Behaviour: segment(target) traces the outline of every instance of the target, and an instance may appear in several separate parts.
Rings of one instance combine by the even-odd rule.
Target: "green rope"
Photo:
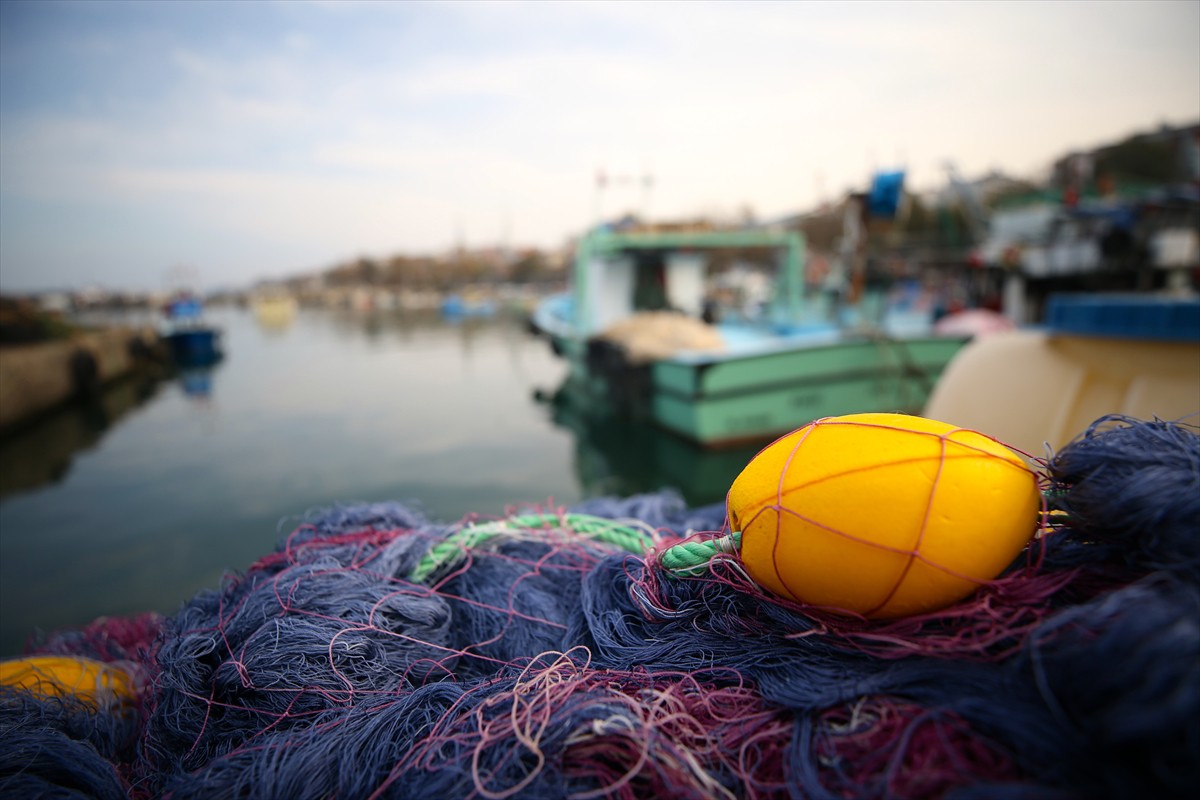
[[[640,555],[650,550],[655,542],[648,533],[609,519],[577,514],[525,514],[505,519],[466,526],[432,547],[410,574],[409,579],[416,583],[423,583],[434,573],[464,557],[466,551],[478,547],[490,539],[530,529],[568,529],[601,543],[610,545]]]
[[[706,540],[684,542],[667,549],[658,556],[659,564],[668,572],[677,577],[690,577],[702,575],[706,572],[710,561],[719,554],[735,554],[740,551],[742,534],[738,530],[725,535]],[[1053,515],[1053,495],[1048,494],[1049,507]],[[1057,519],[1066,520],[1066,515],[1060,515]]]
[[[712,558],[720,554],[732,554],[739,551],[741,543],[741,532],[735,531],[726,535],[707,540],[684,542],[667,549],[659,557],[659,563],[665,570],[678,577],[688,577],[701,575],[705,573]]]

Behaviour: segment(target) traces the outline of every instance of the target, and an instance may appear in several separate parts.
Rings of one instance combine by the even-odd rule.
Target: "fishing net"
[[[634,314],[613,324],[600,333],[597,338],[618,346],[629,363],[643,365],[684,352],[715,352],[723,350],[725,346],[723,338],[716,328],[698,319],[680,313],[663,311],[642,311]]]
[[[1200,586],[1196,580],[1200,513],[1200,434],[1184,424],[1106,418],[1043,465],[1047,525],[1001,576],[947,609],[895,619],[871,619],[808,605],[766,590],[748,575],[721,505],[690,509],[673,493],[510,510],[504,517],[435,522],[396,502],[340,507],[311,514],[282,538],[275,550],[165,619],[106,620],[36,642],[30,652],[69,653],[131,665],[138,677],[138,703],[102,709],[6,688],[0,700],[0,794],[146,798],[610,798],[1077,797],[1184,796],[1200,785]]]

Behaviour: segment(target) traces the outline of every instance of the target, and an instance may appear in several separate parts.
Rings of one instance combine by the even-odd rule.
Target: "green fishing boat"
[[[966,338],[934,335],[927,318],[922,325],[910,315],[869,312],[864,305],[848,306],[805,282],[805,243],[801,233],[765,230],[620,232],[601,228],[589,232],[577,247],[569,293],[547,298],[535,311],[531,323],[571,365],[560,394],[598,414],[647,419],[707,448],[771,439],[823,416],[874,411],[920,412],[944,366],[966,342]],[[750,251],[768,254],[773,269],[752,274],[762,280],[761,296],[735,308],[717,308],[714,286],[727,285],[731,270],[715,273],[713,261]]]

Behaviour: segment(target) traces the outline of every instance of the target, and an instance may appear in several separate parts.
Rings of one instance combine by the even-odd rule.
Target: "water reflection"
[[[178,377],[179,382],[184,393],[188,397],[199,402],[207,402],[211,397],[213,389],[213,377],[215,368],[211,366],[204,367],[192,367],[181,370]]]
[[[0,439],[0,498],[62,481],[69,473],[76,456],[91,449],[125,416],[157,395],[162,387],[161,375],[141,373],[107,386],[98,396],[74,401]]]
[[[301,311],[305,322],[326,325],[340,340],[379,342],[395,339],[412,342],[423,335],[428,335],[443,327],[440,315],[433,311],[408,311],[380,309],[367,311],[356,311],[348,309],[319,310]]]
[[[581,407],[562,391],[541,394],[538,403],[545,406],[553,426],[571,434],[573,469],[583,496],[626,495],[674,487],[693,505],[722,501],[733,479],[758,449],[758,445],[717,451],[704,450],[646,421],[630,421]],[[369,345],[370,350],[404,344],[408,368],[395,377],[435,393],[447,368],[470,371],[476,358],[486,357],[488,373],[497,368],[510,370],[511,381],[529,387],[537,385],[540,369],[532,369],[520,355],[529,346],[537,347],[517,324],[504,320],[463,316],[447,323],[436,311],[421,313],[389,311],[358,313],[349,311],[306,314],[304,325],[257,323],[261,344],[269,348],[304,348],[306,337],[318,329],[317,337]],[[211,407],[218,365],[181,369],[172,373],[142,374],[110,386],[91,403],[73,403],[0,441],[0,498],[64,480],[78,454],[92,448],[128,413],[160,394],[165,386],[175,385],[191,405]],[[277,391],[274,412],[288,412],[292,400],[304,397],[307,414],[322,408],[324,391],[305,376],[295,371],[271,383]],[[330,354],[313,350],[312,367],[329,363]],[[511,339],[526,340],[497,349],[493,343]],[[324,410],[335,414],[338,402]],[[340,382],[325,384],[331,391]],[[344,394],[333,392],[344,403]]]
[[[508,338],[518,331],[511,319],[504,317],[487,317],[469,316],[446,318],[435,310],[422,311],[378,310],[363,312],[348,310],[310,311],[307,321],[327,324],[340,341],[359,342],[365,340],[373,345],[385,345],[398,341],[411,345],[425,345],[433,342],[458,341],[460,354],[467,358],[484,342],[489,342],[497,336]]]
[[[574,463],[577,476],[586,496],[625,495],[676,488],[690,505],[701,505],[723,501],[730,485],[746,464],[761,448],[761,444],[716,450],[703,449],[647,421],[621,418],[581,403],[576,396],[560,389],[552,395],[537,398],[548,405],[553,423],[573,433],[575,442]]]

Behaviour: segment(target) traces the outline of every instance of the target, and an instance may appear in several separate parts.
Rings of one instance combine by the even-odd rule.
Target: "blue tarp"
[[[868,210],[872,217],[891,219],[896,216],[903,196],[903,188],[905,175],[904,171],[877,173],[874,177],[868,197]]]

